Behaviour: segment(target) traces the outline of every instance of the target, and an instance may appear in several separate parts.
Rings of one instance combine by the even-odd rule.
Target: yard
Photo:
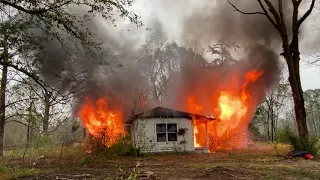
[[[127,177],[137,165],[137,171],[153,171],[157,180],[184,179],[221,179],[225,180],[232,179],[319,179],[320,175],[320,161],[317,159],[310,160],[285,158],[284,154],[289,150],[287,146],[280,145],[276,147],[270,144],[264,144],[262,145],[257,145],[253,148],[249,150],[233,152],[220,152],[209,154],[186,154],[182,155],[170,154],[155,154],[137,158],[129,157],[112,157],[104,155],[90,155],[90,156],[66,149],[60,157],[58,149],[57,156],[41,156],[27,157],[24,159],[7,156],[0,166],[0,179],[121,179],[121,177]]]

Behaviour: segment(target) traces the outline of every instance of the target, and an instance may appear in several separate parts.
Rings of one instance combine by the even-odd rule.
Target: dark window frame
[[[156,142],[160,142],[158,143],[165,142],[177,142],[178,140],[178,127],[177,123],[156,123]],[[165,134],[165,137],[166,135],[165,141],[159,141],[158,134]],[[162,131],[160,130],[158,133],[158,125],[165,125],[165,131]],[[175,140],[169,140],[169,134],[173,135],[173,134],[176,136],[172,136],[176,138],[172,138]],[[171,125],[170,131],[168,131],[168,125]],[[175,129],[171,130],[172,126],[173,128],[175,125]],[[162,128],[159,128],[160,129]]]

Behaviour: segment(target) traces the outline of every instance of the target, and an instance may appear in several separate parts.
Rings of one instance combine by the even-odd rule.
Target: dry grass
[[[156,180],[185,179],[221,179],[225,180],[232,179],[319,179],[320,175],[320,161],[316,160],[292,159],[287,159],[283,156],[291,149],[287,145],[259,144],[254,144],[247,150],[228,152],[220,152],[209,154],[189,154],[183,155],[165,154],[154,156],[147,156],[138,158],[128,157],[119,157],[115,158],[105,157],[101,155],[94,155],[88,156],[71,148],[65,148],[64,156],[60,159],[57,152],[55,156],[50,156],[39,159],[33,158],[23,159],[8,157],[5,164],[0,165],[0,179],[8,179],[12,178],[21,179],[54,179],[58,176],[91,174],[91,179],[118,179],[121,177],[127,177],[139,161],[140,165],[137,170],[149,170],[155,172]],[[66,152],[74,152],[69,154]]]

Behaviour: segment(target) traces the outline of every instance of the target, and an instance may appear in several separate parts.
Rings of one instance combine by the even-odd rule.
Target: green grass
[[[40,174],[49,173],[53,170],[37,169],[20,168],[18,167],[10,167],[6,164],[2,163],[1,165],[0,163],[0,179],[11,179],[15,178],[24,177],[31,176],[29,177],[35,176]]]
[[[298,180],[306,178],[311,179],[319,179],[320,175],[320,172],[310,169],[302,168],[296,167],[298,168],[282,167],[277,167],[273,168],[267,167],[269,168],[263,168],[259,170],[265,171],[265,172],[262,179],[300,179]]]
[[[72,158],[77,159],[77,158],[85,156],[85,151],[83,147],[64,146],[58,145],[42,145],[44,146],[36,147],[32,146],[27,148],[27,149],[24,148],[16,149],[13,151],[5,151],[4,156],[7,159],[22,159],[24,155],[24,159],[34,159],[38,158],[42,156],[47,157],[51,157],[56,158],[58,159],[67,157],[68,158]]]

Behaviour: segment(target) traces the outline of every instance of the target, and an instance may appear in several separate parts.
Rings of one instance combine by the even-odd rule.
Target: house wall
[[[134,142],[136,146],[140,148],[142,152],[154,152],[175,151],[195,151],[194,145],[194,141],[192,121],[188,119],[184,118],[148,118],[146,119],[136,119],[132,125],[131,131]],[[189,128],[184,136],[185,137],[177,135],[177,141],[173,142],[157,142],[156,128],[156,124],[160,124],[163,123],[177,123],[177,129],[182,128]],[[184,145],[179,143],[184,140],[187,142]]]

